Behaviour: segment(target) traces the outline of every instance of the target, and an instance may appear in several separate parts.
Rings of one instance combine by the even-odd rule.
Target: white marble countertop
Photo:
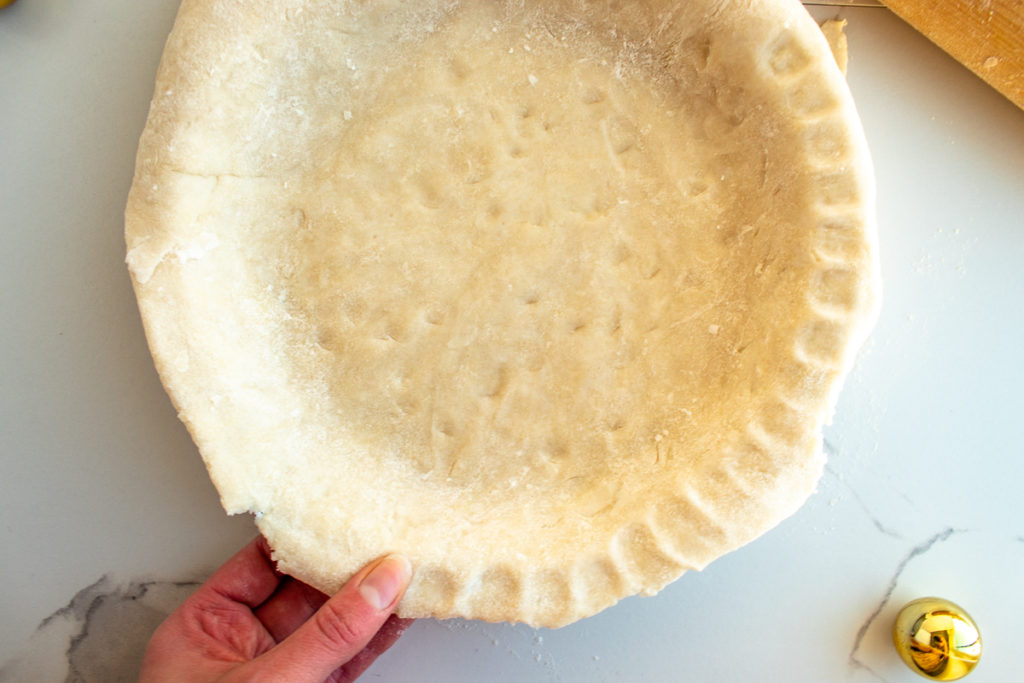
[[[829,466],[816,494],[798,514],[758,541],[676,582],[655,598],[631,598],[589,620],[555,631],[467,622],[420,621],[366,676],[369,681],[602,681],[621,680],[914,681],[887,640],[895,610],[908,599],[937,593],[963,604],[980,623],[986,654],[970,681],[1022,680],[1020,615],[1024,613],[1024,519],[1019,501],[1024,484],[1024,364],[1021,360],[1024,325],[1024,114],[884,9],[847,9],[851,81],[877,166],[885,304],[880,322],[842,396],[835,422],[826,432]],[[0,198],[3,333],[0,359],[3,447],[0,502],[3,586],[0,590],[0,680],[132,680],[142,644],[164,612],[254,533],[250,519],[225,517],[193,445],[160,386],[146,347],[123,258],[122,212],[157,61],[178,0],[22,1],[0,12]],[[836,14],[835,9],[815,9],[818,19]]]

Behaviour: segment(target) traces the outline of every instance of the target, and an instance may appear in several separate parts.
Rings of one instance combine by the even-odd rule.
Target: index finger
[[[259,536],[244,547],[225,563],[197,590],[197,594],[209,591],[235,602],[244,604],[251,608],[257,607],[271,596],[283,577],[277,570],[272,560],[269,546],[263,537]]]

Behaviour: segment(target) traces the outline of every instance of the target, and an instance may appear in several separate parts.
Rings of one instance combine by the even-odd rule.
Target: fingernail
[[[411,575],[411,565],[407,559],[398,555],[391,555],[379,562],[363,579],[359,586],[359,591],[364,600],[378,611],[389,609],[409,582]]]

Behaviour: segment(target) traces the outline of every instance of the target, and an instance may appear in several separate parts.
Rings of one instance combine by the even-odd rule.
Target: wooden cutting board
[[[889,8],[1007,97],[1024,110],[1024,0],[882,0]]]

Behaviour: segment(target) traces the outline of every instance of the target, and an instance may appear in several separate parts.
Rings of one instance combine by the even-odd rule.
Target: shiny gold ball
[[[6,7],[14,2],[14,0],[0,0],[0,8]]]
[[[896,649],[907,666],[919,674],[932,680],[949,681],[960,679],[972,671],[980,659],[982,651],[982,640],[977,626],[969,614],[957,604],[940,598],[930,597],[911,601],[900,610],[893,628],[893,636]]]

